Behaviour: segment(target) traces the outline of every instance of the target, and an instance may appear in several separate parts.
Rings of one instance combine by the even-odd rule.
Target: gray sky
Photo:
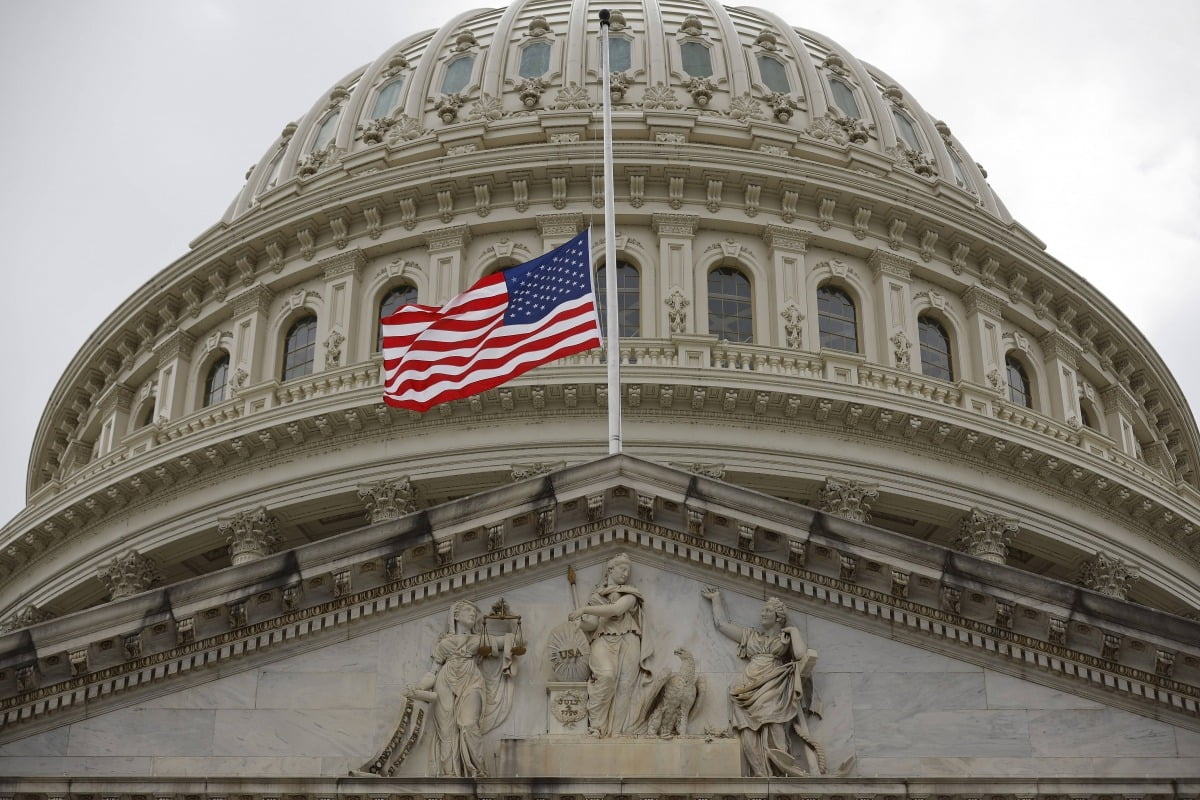
[[[186,252],[188,242],[217,220],[242,185],[245,170],[262,156],[286,123],[298,118],[336,81],[412,32],[438,26],[463,9],[503,3],[385,1],[334,3],[311,0],[41,0],[0,2],[0,92],[6,110],[0,130],[0,152],[7,152],[0,201],[10,291],[0,298],[0,308],[10,322],[9,387],[0,400],[6,428],[0,453],[0,523],[22,509],[29,448],[42,408],[66,364],[105,317],[145,281]],[[860,0],[854,3],[763,2],[754,4],[832,38],[892,76],[930,113],[946,121],[974,159],[986,166],[993,187],[1017,219],[1045,242],[1050,253],[1099,288],[1144,332],[1179,381],[1194,411],[1200,408],[1200,362],[1193,325],[1200,287],[1200,8],[1195,0],[1089,1]]]

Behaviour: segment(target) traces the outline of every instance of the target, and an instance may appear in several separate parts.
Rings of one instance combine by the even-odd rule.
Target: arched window
[[[835,77],[829,77],[829,83],[835,103],[844,116],[857,119],[862,117],[853,89],[845,81]]]
[[[709,333],[731,342],[748,343],[753,341],[753,319],[749,279],[738,269],[722,267],[711,271],[708,276],[708,307]]]
[[[610,36],[609,41],[609,66],[611,72],[624,72],[631,69],[631,44],[630,40],[618,36],[614,37]]]
[[[966,176],[965,169],[959,157],[953,149],[948,148],[951,163],[955,178],[956,184],[961,188],[967,189],[969,191],[973,191],[971,186]]]
[[[1033,409],[1032,386],[1027,373],[1021,362],[1011,355],[1007,355],[1005,359],[1008,387],[1009,400],[1014,404]]]
[[[920,348],[921,368],[923,375],[941,380],[950,381],[954,380],[949,336],[943,326],[935,319],[921,315],[918,319],[918,331]]]
[[[631,264],[618,260],[616,273],[618,305],[618,335],[623,338],[640,336],[640,273]],[[599,323],[602,330],[607,337],[607,282],[606,269],[603,265],[598,268],[595,286],[599,312]]]
[[[335,111],[328,116],[320,125],[314,138],[309,152],[314,152],[325,149],[333,140],[336,134],[337,127],[340,116],[340,111]]]
[[[820,347],[849,352],[858,352],[856,305],[846,292],[834,286],[821,286],[817,291]]]
[[[416,288],[408,285],[400,285],[390,290],[384,297],[379,306],[377,320],[390,315],[404,305],[415,304],[418,296]],[[377,321],[377,335],[376,350],[382,350],[382,326]]]
[[[311,374],[314,368],[317,320],[316,316],[307,316],[295,322],[287,332],[284,345],[284,360],[281,378],[285,381]]]
[[[906,115],[896,110],[893,110],[893,115],[896,125],[897,133],[902,142],[911,150],[919,152],[921,151],[920,139],[913,124]]]
[[[447,95],[459,92],[466,88],[471,78],[475,55],[464,55],[453,60],[447,64],[440,93]]]
[[[756,57],[763,83],[772,91],[787,94],[791,93],[790,82],[784,64],[775,58],[767,55],[760,54]]]
[[[205,407],[222,402],[226,399],[229,374],[230,358],[228,354],[224,354],[213,363],[208,372],[205,381],[204,392],[202,404]]]
[[[685,42],[680,45],[680,52],[684,71],[693,77],[711,77],[713,73],[710,52],[706,46],[698,42]]]
[[[269,164],[262,180],[255,194],[259,195],[274,187],[277,183],[279,174],[282,164],[286,146],[283,146],[273,158]]]
[[[518,73],[521,78],[529,78],[540,77],[549,71],[550,63],[551,45],[547,42],[537,42],[524,47],[521,51],[519,68]]]
[[[155,404],[154,400],[150,400],[144,409],[137,425],[138,429],[144,428],[153,424],[155,419]]]
[[[399,104],[404,83],[403,77],[392,80],[380,89],[371,112],[371,119],[379,119],[387,116]]]

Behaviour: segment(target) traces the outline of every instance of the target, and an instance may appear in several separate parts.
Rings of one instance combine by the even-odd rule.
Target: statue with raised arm
[[[770,598],[763,605],[759,629],[745,627],[729,622],[719,590],[708,586],[700,594],[711,602],[714,624],[718,631],[738,644],[738,656],[748,662],[742,673],[731,683],[729,691],[731,724],[740,739],[744,769],[753,777],[818,775],[825,773],[824,752],[809,732],[806,718],[811,712],[811,693],[805,694],[805,677],[815,659],[815,651],[809,651],[798,629],[788,625],[786,609],[779,598]]]
[[[580,628],[590,636],[588,699],[589,734],[598,737],[640,733],[645,727],[645,688],[651,674],[647,665],[652,649],[644,639],[644,598],[639,590],[628,585],[631,569],[630,558],[622,552],[608,561],[604,581],[593,590],[587,604],[570,613],[568,620],[579,620]]]

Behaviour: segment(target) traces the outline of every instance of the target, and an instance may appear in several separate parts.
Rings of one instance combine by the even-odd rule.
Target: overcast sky
[[[29,449],[43,406],[66,365],[102,320],[139,286],[187,251],[188,242],[216,221],[241,187],[247,167],[260,159],[285,124],[300,117],[333,83],[411,33],[437,26],[462,10],[503,3],[385,1],[338,3],[308,0],[0,0],[0,97],[5,105],[0,147],[6,161],[0,192],[7,286],[0,307],[9,323],[8,386],[0,395],[4,432],[0,458],[0,523],[22,509]],[[1200,299],[1200,6],[1195,0],[1120,2],[906,0],[809,3],[763,1],[758,6],[775,10],[790,23],[820,32],[891,75],[931,114],[946,121],[1016,218],[1045,242],[1051,254],[1098,287],[1143,331],[1180,382],[1193,410],[1200,409],[1200,357],[1194,325]]]

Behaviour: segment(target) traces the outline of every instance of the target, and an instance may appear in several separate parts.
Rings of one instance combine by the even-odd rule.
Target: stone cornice
[[[232,311],[233,318],[237,319],[252,313],[266,314],[275,295],[271,289],[262,284],[256,284],[228,300]]]
[[[700,217],[695,215],[656,213],[651,216],[651,229],[661,238],[693,238],[699,226]]]
[[[176,358],[182,357],[186,358],[190,356],[190,352],[195,342],[195,336],[181,330],[176,330],[168,335],[154,347],[154,353],[161,364]]]
[[[424,240],[429,252],[434,253],[461,250],[471,241],[472,233],[469,225],[456,225],[429,230],[424,235]]]
[[[310,636],[316,647],[351,624],[381,627],[416,603],[459,596],[484,580],[499,587],[507,581],[554,574],[579,554],[615,546],[697,581],[722,580],[752,593],[765,583],[796,609],[1019,676],[1034,667],[1047,684],[1200,731],[1200,625],[862,524],[822,515],[801,506],[626,456],[612,456],[547,476],[511,485],[176,584],[157,594],[138,595],[36,626],[33,637],[17,632],[0,637],[0,670],[19,679],[0,691],[0,738],[92,698],[121,691],[125,702],[136,702],[138,689],[237,659],[248,663]],[[481,526],[505,520],[506,536],[481,553],[443,565],[440,554],[456,551],[455,540],[476,540]],[[119,663],[99,668],[73,666],[63,654],[111,649],[115,638],[126,655]],[[753,551],[746,549],[742,530],[761,531]],[[247,621],[244,606],[253,600],[257,621]],[[167,603],[170,614],[152,613]]]
[[[771,250],[779,250],[794,253],[806,253],[808,243],[812,235],[811,231],[803,229],[774,225],[766,225],[763,230],[762,239]]]
[[[355,249],[323,259],[315,264],[317,268],[321,269],[324,280],[328,281],[346,274],[357,274],[366,263],[366,257],[360,249]]]
[[[1044,354],[1048,358],[1055,358],[1074,368],[1078,366],[1078,361],[1082,354],[1082,350],[1074,340],[1060,331],[1054,330],[1042,337],[1039,341]]]
[[[546,238],[555,238],[560,237],[571,238],[578,234],[585,226],[584,214],[578,212],[567,212],[569,213],[546,214],[540,214],[535,217],[540,235]]]
[[[962,293],[961,297],[969,313],[983,313],[996,318],[1000,318],[1003,310],[1007,304],[1007,300],[998,294],[976,283]]]

